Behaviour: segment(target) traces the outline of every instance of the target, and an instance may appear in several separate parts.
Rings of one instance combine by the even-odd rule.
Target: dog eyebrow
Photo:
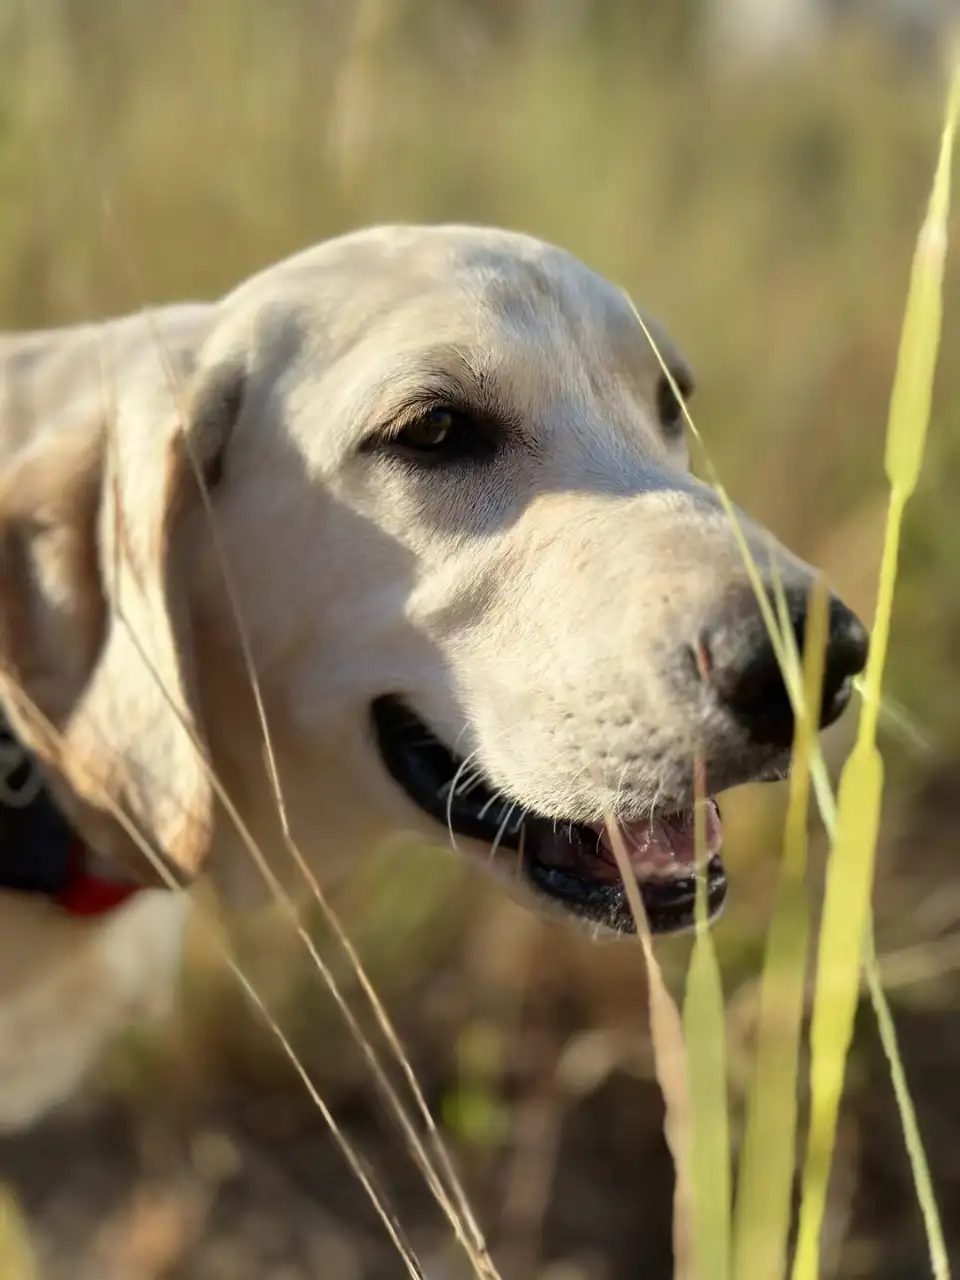
[[[476,369],[465,351],[452,345],[417,350],[415,358],[403,366],[385,372],[374,388],[370,408],[371,425],[391,423],[431,408],[446,405],[500,421],[506,426],[517,426],[517,415],[510,412],[496,391],[495,380],[488,371]]]

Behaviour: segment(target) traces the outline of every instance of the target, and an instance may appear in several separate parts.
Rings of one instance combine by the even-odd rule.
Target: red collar
[[[75,843],[70,847],[66,880],[62,887],[53,897],[53,901],[70,916],[94,917],[108,914],[126,902],[140,890],[141,886],[130,882],[121,882],[104,878],[92,870],[86,849],[80,843]]]
[[[27,893],[45,897],[70,916],[98,918],[117,909],[138,891],[138,885],[111,877],[96,856],[90,852],[52,800],[37,764],[17,741],[0,714],[0,799],[0,891]]]

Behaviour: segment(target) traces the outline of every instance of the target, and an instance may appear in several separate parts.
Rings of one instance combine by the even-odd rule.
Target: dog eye
[[[389,440],[389,448],[410,460],[428,465],[487,457],[496,451],[496,437],[486,424],[465,411],[446,406],[437,406],[426,411],[400,428]]]
[[[421,417],[406,425],[395,437],[395,443],[405,448],[417,451],[434,453],[449,448],[457,424],[454,413],[449,409],[441,407],[432,409]]]
[[[658,418],[663,429],[671,436],[677,436],[681,433],[685,420],[683,402],[689,395],[690,389],[685,379],[674,376],[675,390],[666,374],[662,374],[658,380],[656,392],[656,403]]]

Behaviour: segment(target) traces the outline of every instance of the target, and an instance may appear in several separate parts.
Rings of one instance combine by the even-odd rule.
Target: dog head
[[[508,232],[451,227],[377,229],[330,242],[256,276],[224,300],[117,361],[112,413],[91,431],[52,430],[15,457],[0,497],[0,639],[6,671],[58,730],[56,748],[39,735],[39,750],[104,851],[129,860],[134,852],[119,810],[181,877],[193,875],[213,848],[215,866],[227,859],[229,818],[215,803],[211,767],[258,840],[277,840],[273,777],[283,795],[285,819],[308,858],[350,854],[400,827],[451,840],[542,903],[617,932],[633,927],[604,821],[614,815],[655,931],[688,926],[694,907],[694,762],[709,794],[785,770],[794,718],[735,530],[715,493],[690,475],[681,399],[692,391],[692,374],[664,331],[639,319],[622,293],[563,251]],[[838,599],[831,600],[821,722],[839,716],[867,653],[865,629]],[[769,592],[781,587],[801,648],[813,572],[742,515],[738,524]],[[719,813],[712,799],[705,807],[709,907],[717,911],[725,894]],[[270,759],[265,762],[261,712],[270,730]]]

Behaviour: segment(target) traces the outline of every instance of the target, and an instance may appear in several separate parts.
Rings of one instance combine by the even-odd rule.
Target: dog
[[[635,928],[612,847],[622,841],[655,934],[690,927],[695,913],[694,760],[705,792],[703,880],[711,916],[727,895],[717,792],[785,773],[795,717],[734,527],[715,491],[690,474],[684,419],[693,374],[663,327],[636,312],[623,293],[566,252],[524,235],[466,226],[389,226],[347,234],[258,273],[218,302],[169,306],[101,324],[0,338],[0,695],[7,728],[0,877],[0,1125],[28,1125],[75,1090],[104,1043],[128,1022],[166,1007],[174,982],[190,898],[170,889],[206,874],[228,900],[248,893],[256,877],[235,818],[289,883],[288,833],[324,883],[399,830],[450,843],[533,905],[617,935]],[[867,655],[868,635],[851,610],[830,596],[821,724],[840,716]],[[814,571],[742,514],[737,523],[771,595],[778,589],[801,647]]]

